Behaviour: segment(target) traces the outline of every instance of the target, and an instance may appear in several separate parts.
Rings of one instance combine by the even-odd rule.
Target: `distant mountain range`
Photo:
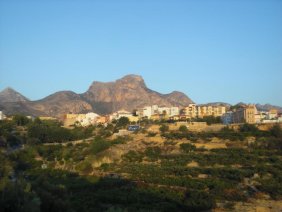
[[[100,82],[94,81],[85,93],[80,94],[70,91],[61,91],[57,92],[37,101],[31,101],[20,93],[11,88],[7,88],[0,92],[0,109],[7,115],[19,113],[36,116],[49,116],[60,117],[67,113],[84,113],[92,111],[99,114],[108,114],[123,109],[130,111],[145,106],[156,104],[162,106],[177,106],[184,107],[193,102],[188,96],[181,92],[175,91],[168,94],[162,94],[152,90],[147,87],[142,77],[137,75],[128,75],[113,82]],[[280,112],[282,112],[282,107],[270,105],[270,104],[263,105],[257,104],[257,109],[266,111],[272,108],[276,109]],[[222,102],[206,103],[205,105],[222,105],[228,107],[232,106],[230,104]]]
[[[190,98],[183,93],[177,91],[167,94],[162,94],[147,88],[146,84],[141,76],[133,75],[128,75],[113,82],[106,82],[108,83],[94,81],[85,93],[80,94],[70,91],[63,91],[57,92],[37,101],[31,101],[16,91],[11,88],[8,88],[0,92],[0,110],[4,111],[4,113],[9,114],[22,113],[27,115],[42,116],[52,116],[59,117],[67,113],[83,113],[92,111],[101,114],[108,114],[123,109],[130,111],[134,109],[148,105],[155,105],[153,104],[169,106],[185,106],[193,102]]]

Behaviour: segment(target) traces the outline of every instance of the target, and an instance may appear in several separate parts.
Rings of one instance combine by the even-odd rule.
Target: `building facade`
[[[137,110],[137,114],[139,117],[140,118],[146,118],[156,120],[164,118],[169,118],[174,116],[178,116],[179,114],[179,107],[160,107],[157,105],[154,105],[150,106],[146,106]]]
[[[226,107],[224,106],[218,106],[204,105],[198,106],[195,104],[189,104],[188,106],[184,108],[183,113],[186,117],[187,118],[203,118],[208,116],[212,116],[219,117],[226,113]]]
[[[236,110],[233,114],[233,123],[244,123],[255,124],[256,122],[256,118],[257,110],[255,105],[246,105]]]
[[[4,118],[4,114],[1,110],[0,112],[0,120],[3,120]]]

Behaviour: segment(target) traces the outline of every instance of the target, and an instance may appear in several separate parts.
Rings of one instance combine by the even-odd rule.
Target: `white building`
[[[170,116],[178,116],[180,114],[179,107],[171,107],[170,110]]]
[[[2,111],[0,111],[0,120],[3,120],[4,119],[4,115]]]
[[[174,116],[179,115],[179,108],[177,107],[160,107],[157,105],[154,105],[150,106],[146,106],[142,108],[138,109],[137,114],[140,118],[148,117],[146,118],[150,119],[152,115],[156,115],[158,114],[162,115],[165,114],[169,116]]]
[[[278,118],[278,114],[277,110],[273,109],[269,110],[268,114],[267,119],[272,120],[277,119]]]
[[[152,107],[151,106],[147,106],[143,108],[143,112],[142,117],[146,117],[150,118],[153,114]]]
[[[159,113],[158,112],[158,107],[159,109],[158,105],[154,105],[150,108],[152,108],[152,115],[155,114]]]
[[[90,113],[85,114],[85,116],[78,116],[77,121],[80,122],[81,126],[88,126],[96,123],[96,121],[99,116],[98,114],[92,112]]]
[[[132,113],[125,110],[122,110],[118,111],[110,115],[110,121],[114,120],[114,119],[118,120],[119,119],[122,117],[126,117],[130,119],[132,117]]]
[[[158,114],[163,114],[170,115],[170,108],[168,107],[159,107],[158,110]]]
[[[155,110],[157,108],[154,104],[154,107],[148,106],[147,106],[143,108],[138,109],[137,114],[140,118],[147,117],[147,118],[151,118],[151,117],[154,113],[153,114],[153,109]]]

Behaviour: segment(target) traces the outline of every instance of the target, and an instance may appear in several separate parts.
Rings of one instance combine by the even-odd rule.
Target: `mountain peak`
[[[3,91],[0,92],[0,102],[25,102],[30,100],[28,99],[24,96],[10,87],[5,88]]]
[[[17,92],[11,87],[5,87],[7,88],[3,89],[0,93],[2,93],[5,92],[3,93],[8,92]]]
[[[143,82],[144,80],[142,76],[133,74],[128,74],[130,75],[126,75],[119,80],[131,80],[136,81]]]

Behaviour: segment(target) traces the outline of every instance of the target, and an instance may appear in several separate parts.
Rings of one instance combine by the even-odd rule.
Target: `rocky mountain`
[[[83,99],[91,104],[95,112],[105,114],[122,109],[130,111],[143,106],[157,104],[157,105],[178,106],[184,106],[193,102],[186,95],[180,92],[173,92],[169,94],[161,94],[155,91],[148,89],[142,77],[135,75],[128,75],[114,82],[103,83],[101,82],[93,82],[88,91],[82,94]]]
[[[9,87],[0,92],[0,102],[26,102],[30,100],[28,99],[24,96],[13,89]]]
[[[141,76],[133,75],[128,75],[113,82],[100,82],[94,81],[86,92],[81,94],[77,94],[71,91],[63,91],[57,92],[38,101],[30,101],[15,91],[13,91],[19,95],[11,94],[14,92],[7,92],[6,89],[0,93],[0,109],[9,114],[18,113],[22,113],[30,115],[44,115],[60,117],[62,115],[68,113],[83,113],[93,111],[99,114],[108,114],[123,109],[130,111],[134,109],[148,105],[159,104],[157,105],[176,106],[184,106],[194,102],[183,93],[175,91],[169,94],[162,94],[149,89]]]
[[[80,95],[75,93],[76,92],[68,91],[60,91],[46,97],[40,100],[32,102],[30,104],[33,109],[41,111],[50,116],[54,116],[59,117],[67,113],[83,113],[88,112],[93,110],[92,106],[88,103],[83,100],[82,99]]]

